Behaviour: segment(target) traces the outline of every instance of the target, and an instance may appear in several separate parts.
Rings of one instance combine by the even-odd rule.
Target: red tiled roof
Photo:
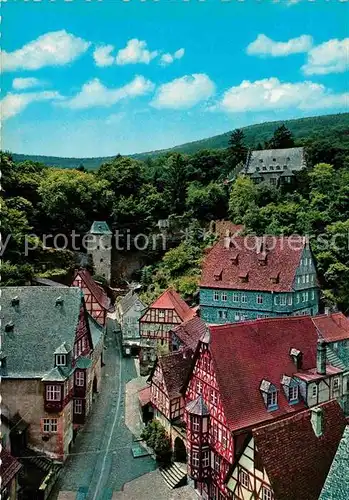
[[[259,243],[261,239],[255,236],[237,236],[233,238],[234,245],[227,248],[226,242],[222,240],[215,244],[205,258],[203,265],[200,286],[213,288],[228,289],[262,290],[280,292],[292,290],[296,271],[305,245],[304,239],[300,237],[264,237],[265,245],[258,254]],[[266,252],[266,266],[261,262],[261,258],[266,248],[270,248]],[[220,280],[215,278],[218,268],[223,270]],[[278,276],[277,284],[270,278]],[[240,278],[247,276],[248,280],[244,281]],[[237,257],[237,263],[233,262]]]
[[[337,313],[333,313],[330,315],[324,315],[318,316],[313,318],[313,321],[320,334],[322,338],[328,342],[333,342],[342,340],[349,339],[349,319],[343,313],[339,312]]]
[[[184,345],[186,347],[190,348],[195,353],[199,340],[205,332],[206,325],[200,317],[196,316],[188,320],[175,327],[172,331]]]
[[[165,385],[170,399],[180,396],[180,391],[188,376],[192,363],[192,352],[189,350],[184,350],[171,353],[158,358],[158,363],[163,375]]]
[[[283,375],[292,376],[297,370],[289,354],[292,347],[302,351],[302,366],[304,370],[312,369],[316,364],[316,351],[318,335],[310,316],[289,317],[265,319],[210,327],[211,338],[210,349],[223,406],[227,421],[232,431],[252,426],[296,411],[305,407],[303,402],[290,406],[285,396],[281,383]],[[262,395],[259,388],[263,378],[275,385],[278,390],[278,410],[270,412],[266,409]]]
[[[17,459],[12,456],[5,448],[2,448],[0,453],[1,463],[0,469],[1,481],[1,489],[5,488],[8,483],[12,480],[21,468],[22,466]]]
[[[148,386],[138,391],[138,397],[142,407],[150,403],[150,386]]]
[[[81,277],[85,284],[97,301],[99,305],[108,311],[113,313],[114,308],[111,304],[110,300],[103,288],[98,285],[92,277],[89,271],[85,269],[80,269],[76,272],[73,282],[78,274]]]
[[[274,492],[274,500],[317,500],[320,494],[345,428],[346,420],[338,403],[333,400],[319,406],[323,411],[323,419],[324,423],[323,434],[320,438],[315,435],[311,422],[311,410],[303,411],[290,417],[253,430],[254,439]]]
[[[192,317],[196,314],[196,311],[193,311],[188,305],[174,289],[169,288],[161,294],[151,305],[148,309],[170,309],[175,310],[178,315],[183,322],[187,318]]]
[[[332,366],[328,364],[326,364],[326,373],[327,374],[323,375],[317,373],[316,368],[309,369],[302,372],[298,372],[293,375],[297,377],[307,381],[324,379],[328,376],[335,375],[341,373],[342,373],[343,370],[334,366]]]

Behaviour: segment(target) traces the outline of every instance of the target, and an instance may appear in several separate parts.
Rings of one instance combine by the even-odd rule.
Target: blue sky
[[[144,1],[92,0],[17,2],[10,0],[2,5],[2,84],[3,148],[20,153],[62,156],[99,156],[132,153],[164,148],[222,133],[240,126],[267,121],[348,111],[348,87],[346,70],[348,66],[348,4],[339,0],[282,0],[275,2],[265,0],[225,1]]]

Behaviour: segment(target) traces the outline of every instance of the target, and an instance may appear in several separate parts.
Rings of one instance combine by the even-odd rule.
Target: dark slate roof
[[[277,172],[282,173],[285,169],[293,172],[302,170],[305,166],[304,153],[304,148],[300,147],[294,147],[296,148],[263,150],[252,151],[248,157],[245,168],[245,172],[249,175],[258,172],[262,173],[273,172]],[[263,166],[267,168],[263,171]],[[272,166],[272,171],[270,168]]]
[[[186,411],[190,414],[194,415],[203,416],[209,415],[209,411],[206,405],[202,396],[203,395],[199,395],[195,400],[189,402],[186,407]]]
[[[2,448],[0,453],[1,463],[0,467],[1,483],[1,491],[5,488],[15,476],[21,468],[22,466],[17,459],[12,456],[5,448]]]
[[[174,334],[181,342],[184,346],[190,348],[194,353],[196,349],[199,341],[205,332],[206,330],[206,325],[200,317],[196,316],[188,320],[175,327],[172,331]]]
[[[126,295],[121,298],[118,304],[120,308],[123,315],[128,311],[135,305],[137,301],[141,303],[141,307],[140,312],[144,311],[146,309],[146,305],[141,301],[138,295],[138,294],[131,290]]]
[[[90,229],[90,234],[103,235],[111,235],[112,233],[108,225],[105,221],[94,221]]]
[[[323,412],[323,434],[319,438],[315,435],[311,421],[311,408],[287,418],[253,430],[253,437],[273,490],[275,500],[318,500],[322,488],[345,429],[346,419],[338,403],[334,400],[319,405]],[[345,487],[343,479],[349,477],[342,468],[340,473],[343,484],[339,491],[347,492],[343,497],[335,495],[324,497],[329,500],[348,500],[348,481]],[[343,453],[339,453],[339,460],[345,468],[345,455],[347,459],[346,468],[349,474],[348,461],[348,448],[345,453],[345,443],[343,443]]]
[[[72,287],[21,286],[23,287],[1,287],[1,324],[2,350],[6,358],[7,377],[16,378],[41,378],[48,374],[54,367],[54,352],[65,343],[73,347],[83,298],[81,289]],[[6,324],[13,322],[13,327],[12,331],[6,331]],[[16,296],[19,300],[19,305],[12,305],[12,300]],[[56,305],[56,300],[59,296],[63,301],[61,305]]]
[[[88,313],[88,322],[91,334],[93,346],[94,350],[102,338],[104,334],[104,330],[102,326],[90,315]]]
[[[349,500],[349,426],[347,426],[344,432],[329,472],[324,486],[320,495],[319,500]]]

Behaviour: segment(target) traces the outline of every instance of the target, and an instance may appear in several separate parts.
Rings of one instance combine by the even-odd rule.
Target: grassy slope
[[[252,147],[257,145],[258,141],[262,143],[271,137],[276,127],[283,123],[290,129],[298,141],[304,141],[315,138],[320,139],[329,139],[333,142],[340,140],[341,144],[349,146],[349,113],[321,116],[290,120],[263,123],[245,127],[243,129],[245,133],[247,144]],[[157,156],[172,151],[183,152],[181,153],[191,154],[203,149],[219,149],[227,147],[231,131],[226,133],[198,141],[188,143],[168,149],[142,153],[134,155],[129,155],[139,159],[143,159],[149,156]],[[111,159],[113,157],[83,158],[66,158],[43,156],[13,154],[15,161],[34,160],[52,166],[64,168],[75,168],[82,164],[88,169],[94,169],[99,167],[102,163]]]

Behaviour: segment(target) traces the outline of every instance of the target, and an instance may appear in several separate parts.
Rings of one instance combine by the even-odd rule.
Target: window
[[[309,299],[309,292],[305,292],[305,297],[307,302]]]
[[[305,302],[305,294],[303,291],[302,296],[302,302]]]
[[[317,385],[313,385],[312,387],[311,396],[312,398],[316,398],[318,393],[318,387]]]
[[[165,315],[165,311],[163,310],[159,310],[158,313],[159,319],[164,319]]]
[[[202,466],[204,467],[208,467],[210,465],[209,454],[209,450],[203,450],[202,455]]]
[[[220,470],[220,456],[216,454],[214,456],[214,470],[217,472],[221,471]]]
[[[228,444],[227,435],[225,429],[222,429],[222,445],[224,449],[227,449]]]
[[[234,318],[235,321],[240,321],[240,314],[239,313],[235,313]]]
[[[292,305],[293,301],[292,295],[289,295],[288,298],[288,305]]]
[[[217,405],[217,394],[215,390],[212,390],[211,393],[211,402],[213,405]]]
[[[56,366],[65,366],[66,364],[66,355],[64,354],[58,354],[60,355],[56,355]]]
[[[43,421],[43,432],[46,433],[57,433],[57,420],[55,417],[54,419],[44,418]]]
[[[256,300],[257,304],[262,304],[263,302],[263,296],[262,294],[258,294],[256,297]]]
[[[196,416],[192,416],[192,429],[194,432],[198,432],[200,429],[200,422],[198,417]]]
[[[239,293],[235,292],[233,292],[232,301],[235,302],[239,302]]]
[[[49,401],[60,401],[61,399],[61,386],[57,385],[50,385],[46,386],[46,400]]]
[[[313,301],[315,298],[315,292],[313,289],[312,294],[311,296]]]
[[[241,302],[243,303],[247,303],[247,295],[244,293],[242,293],[241,296]]]
[[[300,301],[300,295],[298,292],[296,298],[297,303],[301,302]]]
[[[221,296],[221,300],[223,301],[227,301],[227,296],[226,292],[222,292]]]
[[[287,297],[285,295],[281,295],[280,298],[280,304],[281,306],[285,306],[287,302]]]
[[[292,402],[298,401],[298,386],[294,386],[289,388],[289,401]]]
[[[77,414],[82,414],[82,400],[74,400],[74,413]]]
[[[200,462],[199,459],[199,453],[197,451],[193,451],[191,457],[192,455],[192,466],[195,467],[199,467]]]
[[[219,319],[227,319],[227,311],[224,311],[220,310],[219,312],[218,310],[218,315]]]
[[[335,377],[334,379],[333,377],[333,390],[339,390],[340,385],[340,381],[339,377]]]
[[[267,397],[267,405],[268,407],[272,407],[277,405],[277,391],[275,390],[271,390],[273,391],[268,392]]]
[[[84,386],[85,382],[85,377],[84,372],[80,371],[77,371],[75,374],[75,385],[80,387]]]
[[[309,283],[310,279],[309,278],[309,274],[307,274],[306,277],[306,283]]]
[[[299,275],[297,278],[297,284],[300,284],[301,282],[301,278]]]
[[[272,500],[272,493],[270,489],[264,486],[263,485],[262,492],[262,500]]]
[[[203,389],[202,383],[199,379],[197,382],[197,393],[201,394],[202,392],[202,387]]]
[[[215,291],[213,295],[213,297],[214,301],[218,301],[219,299],[219,292],[217,291]]]
[[[276,295],[275,294],[274,300],[274,304],[277,305],[279,304],[279,297]]]
[[[245,471],[241,470],[239,474],[239,478],[241,485],[245,488],[249,489],[249,477],[247,473]]]

